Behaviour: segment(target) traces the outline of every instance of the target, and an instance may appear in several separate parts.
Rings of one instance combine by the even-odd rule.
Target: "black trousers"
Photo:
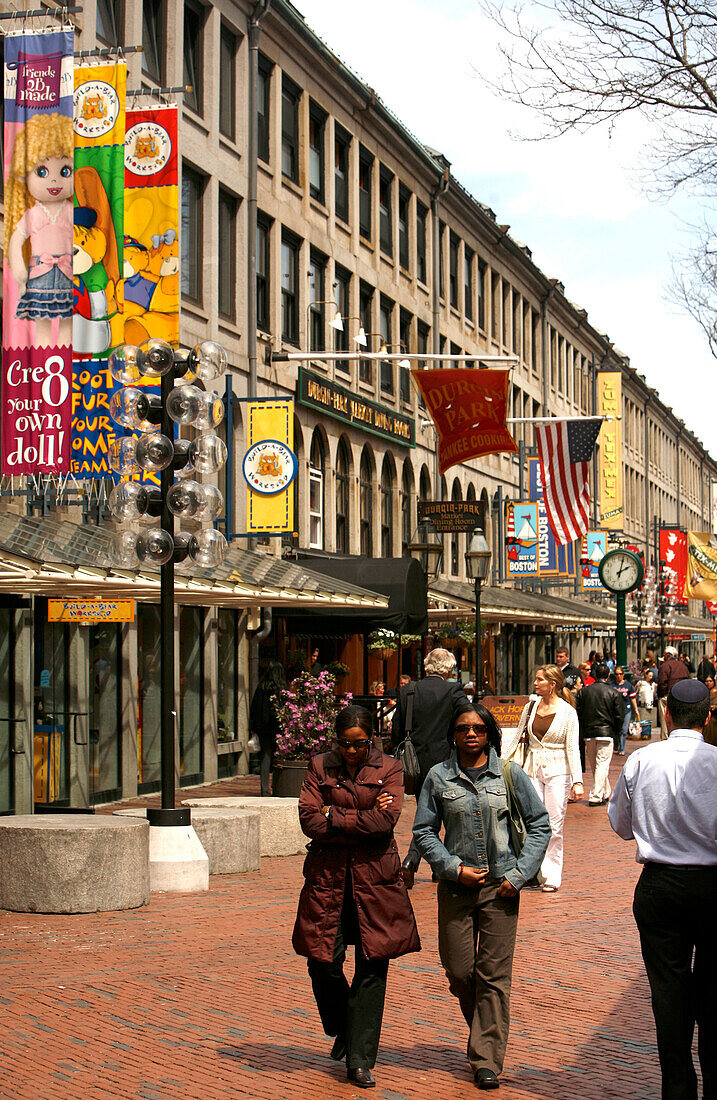
[[[695,1022],[698,1028],[698,1053],[702,1073],[704,1100],[717,1100],[717,940],[715,934],[715,919],[717,915],[717,866],[689,868],[647,863],[635,889],[633,911],[640,935],[642,953],[650,985],[662,1076],[662,1100],[697,1100],[697,1079],[691,1051]]]
[[[414,869],[417,870],[421,860],[421,856],[414,839],[412,838],[407,854],[404,861],[410,862]],[[414,793],[417,803],[419,798],[423,784],[428,773],[421,771],[418,779],[414,785]]]
[[[346,1062],[348,1069],[371,1068],[376,1064],[384,1006],[388,967],[388,959],[368,959],[362,951],[355,904],[350,884],[350,875],[347,873],[347,888],[334,948],[333,962],[329,963],[308,959],[308,969],[324,1032],[330,1036],[345,1035],[347,1053]],[[355,973],[350,987],[343,971],[347,944],[355,943]]]

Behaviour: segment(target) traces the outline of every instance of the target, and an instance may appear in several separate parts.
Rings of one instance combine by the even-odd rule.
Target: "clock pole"
[[[624,668],[627,663],[627,641],[626,618],[626,594],[616,593],[616,651],[617,665]]]

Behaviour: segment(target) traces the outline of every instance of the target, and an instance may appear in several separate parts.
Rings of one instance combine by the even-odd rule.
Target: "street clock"
[[[625,548],[619,548],[606,553],[600,561],[598,571],[600,580],[603,586],[611,592],[619,596],[624,595],[636,589],[641,585],[644,575],[644,565],[639,555]]]

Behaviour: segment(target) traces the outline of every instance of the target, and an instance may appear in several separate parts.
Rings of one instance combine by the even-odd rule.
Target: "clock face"
[[[600,580],[606,588],[615,593],[626,593],[638,587],[642,580],[644,571],[642,563],[639,557],[631,551],[619,549],[610,552],[604,556],[599,567]]]

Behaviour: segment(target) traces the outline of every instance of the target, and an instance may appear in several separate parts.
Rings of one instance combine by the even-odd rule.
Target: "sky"
[[[614,127],[538,141],[542,123],[531,111],[501,101],[480,78],[499,71],[498,31],[471,0],[292,0],[309,25],[346,64],[381,97],[387,106],[423,143],[442,152],[451,163],[454,176],[480,201],[495,211],[498,223],[511,225],[510,236],[531,248],[534,261],[547,276],[561,279],[568,299],[588,311],[590,322],[610,339],[694,432],[713,456],[717,457],[717,427],[712,399],[716,364],[698,324],[668,299],[674,259],[689,244],[689,226],[701,221],[697,203],[685,197],[656,203],[642,191],[640,176],[650,131],[637,116]]]

